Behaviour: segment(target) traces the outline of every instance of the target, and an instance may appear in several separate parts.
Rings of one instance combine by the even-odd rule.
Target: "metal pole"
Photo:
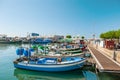
[[[120,42],[120,35],[119,37],[119,44]]]
[[[114,48],[113,59],[116,60],[116,53]]]
[[[29,52],[30,52],[28,48],[28,65],[29,63],[30,56]]]
[[[29,52],[30,46],[31,42],[30,44],[31,40],[30,38],[29,43],[28,54],[28,65],[29,63],[30,55]],[[30,32],[29,34],[29,39],[30,37]]]
[[[116,60],[116,54],[115,49],[116,51],[116,45],[114,45],[114,50],[113,55],[113,59]]]

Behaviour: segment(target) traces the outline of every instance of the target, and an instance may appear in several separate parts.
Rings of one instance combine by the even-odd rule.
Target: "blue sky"
[[[72,35],[77,35],[84,36],[87,38],[92,38],[92,35],[95,34],[98,38],[100,33],[111,30],[115,30],[120,29],[120,0],[0,0],[0,34],[8,34],[8,36],[12,36],[16,35],[21,36],[26,36],[28,31],[30,33],[35,32],[39,33],[41,35],[54,35],[52,34],[65,35],[69,34]]]

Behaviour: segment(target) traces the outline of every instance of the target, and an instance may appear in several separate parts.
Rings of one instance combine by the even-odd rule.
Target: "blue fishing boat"
[[[83,67],[84,64],[86,60],[85,58],[81,58],[80,56],[60,56],[56,57],[52,56],[43,56],[45,57],[41,56],[43,57],[39,56],[31,55],[31,51],[33,51],[33,49],[29,49],[25,50],[21,48],[19,50],[18,48],[16,52],[17,54],[17,55],[21,56],[12,63],[14,63],[14,67],[17,68],[25,69],[29,70],[42,71],[56,72],[59,71],[67,71],[77,69]],[[24,56],[21,55],[25,54],[24,55]]]
[[[53,71],[51,72],[58,71],[67,71],[76,69],[80,68],[84,65],[85,59],[84,58],[76,57],[63,57],[65,58],[61,58],[63,60],[60,60],[60,58],[38,58],[39,59],[32,61],[34,60],[28,60],[30,61],[24,60],[18,60],[14,61],[14,66],[17,68],[28,69],[29,70],[44,71]]]

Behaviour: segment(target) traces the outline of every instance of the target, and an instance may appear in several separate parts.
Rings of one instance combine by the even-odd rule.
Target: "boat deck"
[[[92,55],[96,62],[97,65],[97,69],[98,68],[100,72],[113,72],[120,73],[120,65],[119,65],[113,60],[104,55],[103,54],[105,53],[98,51],[100,50],[98,50],[91,46],[89,46],[89,49]]]

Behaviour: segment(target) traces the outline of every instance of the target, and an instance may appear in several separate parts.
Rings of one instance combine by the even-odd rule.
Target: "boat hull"
[[[29,64],[21,63],[15,64],[14,62],[14,67],[24,69],[30,70],[41,71],[45,71],[54,72],[63,71],[67,71],[77,69],[83,67],[85,60],[81,60],[83,61],[73,62],[75,63],[63,64],[38,64],[40,65],[36,64]]]

